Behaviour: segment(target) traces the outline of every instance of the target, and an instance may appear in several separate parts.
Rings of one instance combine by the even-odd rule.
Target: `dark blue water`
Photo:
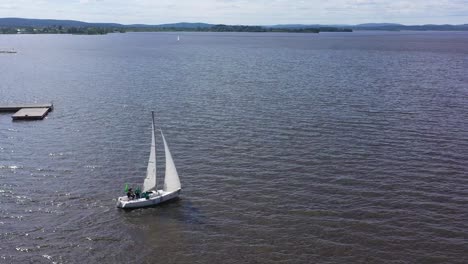
[[[355,32],[351,33],[307,34],[182,33],[178,43],[176,33],[114,34],[101,36],[47,35],[0,35],[0,47],[17,49],[18,54],[0,54],[0,103],[53,102],[56,109],[43,121],[11,122],[11,114],[0,114],[0,263],[270,263],[466,263],[468,259],[468,32]],[[116,197],[122,195],[125,183],[141,184],[145,175],[151,135],[151,110],[156,111],[158,124],[164,130],[183,185],[182,199],[154,208],[123,211],[115,208]],[[163,167],[161,163],[157,171],[162,178]]]

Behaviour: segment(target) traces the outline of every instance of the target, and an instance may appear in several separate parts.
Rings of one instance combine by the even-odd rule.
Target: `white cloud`
[[[157,1],[147,0],[45,0],[38,1],[17,0],[0,0],[0,17],[54,18],[59,19],[73,19],[93,22],[142,23],[153,24],[185,21],[190,22],[200,22],[234,24],[275,24],[294,23],[349,24],[373,22],[392,22],[409,24],[442,23],[448,23],[457,24],[468,23],[468,0],[397,0],[393,1],[375,0],[333,0],[325,1],[309,0],[214,0],[161,0]]]

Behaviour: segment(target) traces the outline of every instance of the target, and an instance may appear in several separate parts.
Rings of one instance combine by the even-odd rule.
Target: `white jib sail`
[[[152,137],[151,150],[147,168],[147,174],[143,184],[143,192],[149,191],[155,188],[156,186],[156,163],[155,142],[155,138],[154,129],[153,129],[152,133]],[[154,123],[153,126],[154,127]]]
[[[173,192],[178,190],[181,189],[181,186],[178,174],[174,163],[169,149],[163,134],[161,130],[161,133],[165,149],[166,168],[165,175],[165,180],[164,184],[163,191],[168,192]]]

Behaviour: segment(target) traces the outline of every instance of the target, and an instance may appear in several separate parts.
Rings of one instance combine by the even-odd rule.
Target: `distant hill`
[[[310,27],[316,27],[320,25],[304,24],[277,24],[279,25],[263,26],[266,28],[283,28],[294,29]]]
[[[90,23],[81,21],[71,20],[41,19],[13,18],[0,18],[0,28],[31,27],[39,28],[52,27],[58,27],[95,28],[102,28],[108,30],[112,30],[133,31],[131,30],[144,31],[147,29],[153,29],[154,32],[161,28],[167,31],[174,30],[181,31],[185,30],[192,31],[208,31],[213,28],[218,27],[219,25],[204,23],[193,23],[185,22],[155,25],[141,24],[135,24],[127,25],[116,23]],[[339,25],[303,24],[286,24],[263,26],[227,26],[228,30],[239,28],[247,28],[247,30],[258,30],[263,27],[262,31],[278,31],[282,30],[292,32],[298,32],[302,30],[315,28],[321,31],[348,30],[387,30],[391,31],[408,30],[416,30],[420,31],[425,30],[452,31],[468,31],[468,24],[458,25],[405,25],[393,23],[367,23],[355,25]]]
[[[92,27],[90,26],[99,27],[121,27],[124,25],[115,23],[89,23],[80,21],[70,20],[41,19],[12,18],[0,18],[0,26],[7,27],[40,27],[55,26],[78,27]]]
[[[130,28],[179,28],[209,28],[215,25],[211,24],[203,23],[195,23],[181,22],[179,23],[163,24],[155,25],[141,24],[137,24],[123,25],[123,27]]]
[[[391,23],[363,23],[365,24],[360,24],[353,26],[355,27],[359,27],[363,28],[370,27],[383,27],[394,26],[394,27],[401,26],[405,26],[401,24]]]
[[[293,29],[313,27],[318,28],[330,27],[341,28],[346,28],[354,30],[372,30],[395,31],[405,30],[424,31],[430,30],[439,31],[468,31],[468,24],[456,25],[434,25],[430,24],[422,25],[406,25],[394,23],[364,23],[366,24],[350,25],[331,25],[309,24],[285,24],[279,25],[263,26],[269,28],[282,28]]]
[[[405,25],[397,24],[379,23],[376,24],[364,24],[352,26],[353,30],[378,30],[399,31],[403,30],[424,31],[464,31],[468,30],[468,24],[458,25],[433,25],[429,24],[423,25]]]
[[[291,29],[310,28],[330,27],[346,28],[350,28],[352,27],[351,25],[339,24],[335,24],[331,25],[327,24],[279,24],[277,25],[273,25],[265,26],[263,27],[270,28],[282,28]]]
[[[81,21],[71,20],[40,19],[13,18],[0,18],[0,27],[44,27],[53,26],[76,27],[113,27],[111,28],[120,27],[145,28],[148,27],[181,28],[208,28],[214,26],[213,24],[201,23],[192,23],[184,22],[168,24],[151,25],[143,24],[136,24],[126,25],[115,23],[90,23]]]
[[[377,27],[394,26],[404,26],[400,24],[386,23],[367,23],[365,24],[352,25],[348,24],[283,24],[267,26],[265,27],[274,28],[295,28],[314,27],[332,27],[353,28],[373,28]]]
[[[176,28],[209,28],[213,26],[214,26],[214,24],[200,23],[195,23],[181,22],[179,23],[166,24],[154,25],[157,27]]]

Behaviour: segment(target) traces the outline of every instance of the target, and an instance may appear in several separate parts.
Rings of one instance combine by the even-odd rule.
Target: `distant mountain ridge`
[[[464,31],[468,30],[468,24],[452,25],[447,24],[445,25],[436,25],[432,24],[418,25],[406,25],[394,23],[367,23],[363,24],[352,25],[340,24],[341,25],[333,24],[329,25],[317,24],[286,24],[266,26],[266,27],[277,28],[286,28],[290,29],[312,27],[332,27],[349,28],[355,30],[383,30],[388,31],[411,30],[415,30],[420,31],[429,30],[442,31],[446,30],[457,31],[457,30]]]
[[[431,30],[436,31],[468,31],[468,24],[454,25],[445,24],[445,25],[426,24],[422,25],[407,25],[387,23],[369,23],[367,24],[362,24],[354,26],[353,25],[353,29],[358,30],[379,30],[398,31],[403,30],[426,31]]]
[[[71,20],[67,20],[45,19],[38,19],[16,18],[0,18],[0,26],[19,27],[39,27],[54,26],[54,25],[58,26],[81,27],[91,26],[102,27],[122,27],[123,25],[115,23],[90,23],[81,21]]]
[[[392,23],[365,23],[363,24],[358,24],[354,26],[359,27],[379,27],[396,26],[406,26],[402,24]]]
[[[130,24],[128,25],[116,23],[93,23],[74,20],[41,19],[16,18],[11,17],[7,18],[0,18],[0,27],[47,27],[52,26],[75,27],[90,27],[113,28],[166,28],[183,29],[210,28],[216,26],[216,24],[183,22],[175,23],[153,25],[145,24]],[[268,25],[261,26],[259,27],[274,29],[289,29],[320,28],[332,27],[356,30],[388,30],[392,31],[405,30],[464,30],[462,31],[468,30],[468,24],[456,25],[434,25],[430,24],[424,25],[405,25],[393,23],[365,23],[363,24],[352,25],[340,24],[290,24]]]
[[[0,27],[38,27],[55,26],[78,27],[123,27],[121,28],[132,27],[142,28],[149,27],[160,27],[183,28],[207,28],[215,25],[214,24],[200,23],[194,23],[184,22],[168,24],[151,25],[145,24],[131,24],[127,25],[116,23],[93,23],[74,20],[43,19],[14,18],[0,18]]]

